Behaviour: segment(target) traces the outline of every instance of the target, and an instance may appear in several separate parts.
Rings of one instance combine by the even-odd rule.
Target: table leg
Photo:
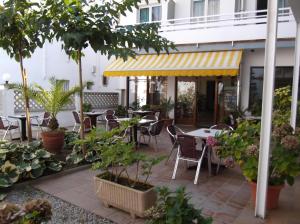
[[[21,129],[21,135],[22,141],[23,141],[27,140],[26,125],[26,119],[20,119],[21,123],[21,127],[20,125]]]
[[[91,122],[92,127],[95,128],[96,128],[97,124],[97,117],[95,116],[90,116]]]

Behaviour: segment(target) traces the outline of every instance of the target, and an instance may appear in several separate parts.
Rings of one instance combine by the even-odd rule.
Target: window
[[[278,5],[279,8],[284,8],[289,7],[288,0],[279,0]]]
[[[250,84],[249,105],[249,109],[255,113],[256,114],[260,114],[261,112],[262,97],[263,85],[264,67],[253,67],[251,69],[250,80]],[[275,80],[275,89],[287,86],[289,85],[292,86],[293,78],[293,67],[276,67]]]
[[[211,15],[216,15],[220,14],[220,0],[193,0],[193,5],[192,3],[193,11],[193,16],[196,17]]]
[[[149,6],[151,7],[141,8],[140,7],[139,14],[139,22],[141,23],[154,22],[161,21],[162,13],[161,6]]]
[[[107,86],[108,84],[108,77],[107,77],[103,75],[102,78],[102,84],[103,86]]]

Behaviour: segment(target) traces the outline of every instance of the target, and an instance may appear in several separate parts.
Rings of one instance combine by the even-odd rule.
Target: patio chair
[[[127,111],[127,113],[129,118],[133,118],[133,109],[131,108],[130,107]]]
[[[109,129],[108,122],[111,120],[115,120],[118,118],[116,116],[110,113],[105,115],[106,127],[107,132]]]
[[[50,119],[50,113],[48,112],[44,112],[44,114],[42,118],[38,117],[30,119],[34,122],[31,122],[31,125],[34,127],[39,127],[37,128],[41,130],[39,131],[41,132],[37,131],[37,139],[39,139],[39,134],[44,131],[44,129],[48,128],[48,126]]]
[[[79,133],[81,129],[81,123],[79,115],[80,114],[76,111],[72,111],[72,112],[75,122],[73,127],[73,131],[77,132]],[[89,117],[84,117],[84,132],[87,133],[91,131],[92,127],[91,121]]]
[[[0,116],[0,130],[1,130],[5,131],[3,136],[2,139],[3,140],[5,140],[7,133],[9,133],[11,142],[13,140],[12,135],[12,130],[18,130],[18,132],[20,136],[20,141],[22,141],[20,128],[18,122],[12,123],[14,122],[9,121],[6,117]]]
[[[175,179],[178,166],[180,160],[182,160],[188,162],[193,162],[197,163],[196,176],[195,174],[194,184],[197,184],[201,166],[203,158],[205,153],[206,147],[204,147],[201,151],[196,149],[196,145],[197,145],[195,137],[187,135],[178,135],[177,138],[178,145],[178,149],[177,156],[173,173],[172,178],[173,179]]]
[[[178,132],[181,132],[179,133],[184,134],[184,132],[179,128],[174,125],[168,125],[166,129],[169,135],[172,145],[171,151],[166,161],[166,165],[168,163],[172,155],[174,150],[178,147],[177,136],[178,136]]]
[[[217,164],[216,174],[220,173],[219,172],[220,167],[221,165],[225,165],[224,159],[222,159],[218,156],[216,151],[212,149],[211,150],[211,163],[216,164]],[[234,130],[232,127],[226,124],[221,124],[223,123],[215,125],[214,125],[209,128],[212,129],[216,129],[230,132]]]
[[[111,119],[107,121],[108,125],[107,123],[108,127],[108,131],[110,131],[114,129],[121,127],[120,126],[119,122],[114,119]]]
[[[140,131],[139,144],[140,144],[141,137],[143,137],[145,143],[145,136],[148,136],[149,138],[148,143],[149,145],[153,136],[155,139],[156,145],[155,149],[157,150],[157,136],[160,135],[161,132],[164,126],[164,121],[162,120],[158,121],[157,121],[151,124],[150,125],[149,127],[143,126],[140,127]]]

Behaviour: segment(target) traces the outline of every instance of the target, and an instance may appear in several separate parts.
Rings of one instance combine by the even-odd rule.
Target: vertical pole
[[[260,144],[259,161],[258,168],[257,187],[256,202],[255,211],[255,215],[262,218],[266,218],[266,204],[267,194],[268,180],[269,166],[270,146],[272,123],[273,96],[274,88],[275,70],[276,48],[277,32],[278,8],[278,1],[268,0],[267,33],[265,52],[264,73],[263,94],[262,113],[262,117],[260,139]]]
[[[291,126],[295,129],[296,125],[297,113],[298,95],[299,77],[300,57],[300,23],[297,23],[297,31],[295,43],[294,63],[293,81],[292,92],[291,114],[291,118],[290,122]]]

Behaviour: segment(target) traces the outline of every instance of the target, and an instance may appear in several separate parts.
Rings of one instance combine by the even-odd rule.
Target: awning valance
[[[124,62],[123,59],[118,59],[108,65],[104,72],[104,76],[234,76],[238,75],[242,55],[242,51],[219,51],[215,52],[207,52],[185,53],[178,53],[154,55],[138,55],[135,59],[131,58]]]

